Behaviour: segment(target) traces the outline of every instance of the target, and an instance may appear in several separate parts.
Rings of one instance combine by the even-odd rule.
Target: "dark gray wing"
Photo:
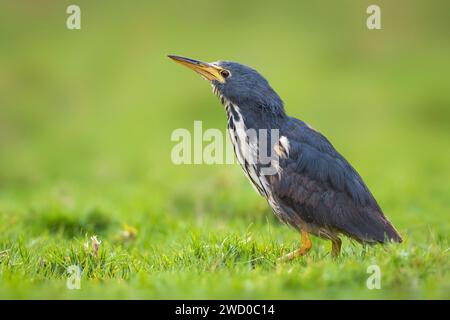
[[[280,158],[279,163],[281,170],[281,174],[267,177],[273,193],[279,200],[281,209],[285,209],[291,215],[290,219],[296,219],[291,216],[297,214],[301,219],[318,227],[341,232],[359,241],[368,242],[383,242],[387,239],[401,241],[400,237],[394,228],[387,219],[371,193],[356,170],[339,154],[325,137],[298,119],[290,118],[281,130],[280,135],[287,138],[288,144],[286,152],[287,156]]]

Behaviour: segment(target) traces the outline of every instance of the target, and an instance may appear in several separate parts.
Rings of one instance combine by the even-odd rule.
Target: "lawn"
[[[367,1],[346,0],[339,4],[332,0],[317,4],[296,1],[265,3],[231,1],[219,4],[209,1],[176,5],[155,1],[137,1],[133,4],[105,1],[48,1],[3,2],[0,12],[0,222],[0,298],[62,299],[109,298],[190,298],[266,298],[283,299],[364,298],[411,299],[450,298],[449,252],[450,174],[450,64],[449,20],[445,18],[445,1],[376,1],[382,8],[383,29],[370,31],[365,28]],[[329,254],[330,244],[315,237],[310,255],[290,262],[278,262],[278,257],[298,247],[299,235],[275,219],[267,204],[253,189],[237,165],[175,165],[171,160],[171,133],[178,128],[193,129],[194,121],[203,120],[203,128],[226,129],[224,110],[206,82],[165,58],[170,52],[204,60],[232,59],[253,66],[265,75],[285,102],[287,112],[307,122],[327,136],[335,146],[359,171],[384,211],[403,236],[403,244],[364,248],[345,239],[341,256],[334,261]],[[82,9],[82,30],[66,30],[66,7],[74,2]],[[368,266],[378,265],[381,273],[381,289],[367,289]],[[82,270],[79,291],[67,288],[68,267],[77,266]]]

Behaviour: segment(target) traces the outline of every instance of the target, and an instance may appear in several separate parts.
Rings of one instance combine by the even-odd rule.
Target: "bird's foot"
[[[284,255],[277,260],[281,262],[284,261],[289,261],[294,259],[298,257],[306,255],[308,253],[309,249],[305,249],[301,248]]]
[[[278,259],[280,262],[293,260],[294,259],[298,257],[306,255],[310,250],[312,248],[312,244],[311,240],[310,240],[307,232],[302,231],[301,234],[301,247],[298,249],[285,255]]]

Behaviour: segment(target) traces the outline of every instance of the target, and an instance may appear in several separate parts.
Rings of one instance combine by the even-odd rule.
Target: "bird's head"
[[[172,55],[168,57],[198,73],[205,79],[210,82],[217,94],[237,105],[242,109],[251,108],[255,111],[269,111],[276,114],[284,114],[283,102],[276,92],[272,89],[267,80],[255,70],[249,67],[236,62],[222,61],[208,63],[188,58]]]

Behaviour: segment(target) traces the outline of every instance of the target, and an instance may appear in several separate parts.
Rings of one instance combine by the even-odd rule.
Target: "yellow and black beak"
[[[224,69],[218,66],[200,61],[184,57],[173,55],[169,55],[167,56],[176,62],[189,68],[193,70],[209,81],[215,80],[225,84],[225,79],[221,74]]]

